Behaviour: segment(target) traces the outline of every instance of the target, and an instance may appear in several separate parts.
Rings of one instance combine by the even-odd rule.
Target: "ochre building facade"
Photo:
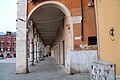
[[[108,62],[110,62],[116,65],[116,75],[120,76],[120,52],[119,54],[120,50],[120,45],[119,47],[120,39],[120,35],[119,37],[120,31],[120,14],[119,16],[120,12],[120,1],[118,0],[95,0],[95,6],[96,16],[97,22],[96,22],[97,24],[99,39],[98,43],[99,47],[99,54],[100,60]]]

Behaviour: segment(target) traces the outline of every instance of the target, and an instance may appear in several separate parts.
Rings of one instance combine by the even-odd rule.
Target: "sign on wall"
[[[75,16],[71,19],[73,19],[73,24],[81,23],[82,19],[82,16]]]
[[[75,40],[81,40],[82,36],[78,36],[80,37],[75,37]]]

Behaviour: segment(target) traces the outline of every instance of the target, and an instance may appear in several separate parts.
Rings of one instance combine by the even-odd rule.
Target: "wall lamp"
[[[88,7],[94,7],[94,0],[92,0],[88,3]]]

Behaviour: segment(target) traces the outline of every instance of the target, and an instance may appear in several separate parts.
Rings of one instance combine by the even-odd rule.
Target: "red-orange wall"
[[[75,40],[75,36],[76,37],[82,36],[80,35],[81,31],[81,28],[80,30],[81,26],[80,25],[82,24],[78,23],[80,24],[74,24],[73,26],[73,30],[74,34],[73,32],[74,36],[74,50],[80,50],[79,45],[82,43],[88,43],[88,36],[96,36],[96,28],[95,24],[96,26],[95,20],[95,16],[94,7],[90,8],[88,7],[88,3],[92,0],[83,0],[84,19],[83,22],[84,20],[83,24],[84,30],[84,42],[83,42],[80,40]],[[58,1],[62,3],[68,8],[72,15],[73,16],[81,16],[81,13],[80,0],[50,0],[53,1]],[[41,0],[35,4],[34,5],[29,2],[28,3],[28,9],[27,14],[31,13],[30,12],[35,6],[44,1],[48,1],[46,0]]]

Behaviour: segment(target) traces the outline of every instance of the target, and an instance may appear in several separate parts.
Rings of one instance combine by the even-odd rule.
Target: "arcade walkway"
[[[15,64],[13,63],[0,63],[0,80],[90,80],[89,77],[89,75],[88,74],[84,75],[86,74],[81,74],[69,75],[65,72],[64,68],[57,64],[53,58],[51,57],[46,58],[43,62],[42,60],[41,63],[37,63],[37,64],[38,65],[32,66],[29,67],[30,73],[26,74],[23,74],[15,75]]]

